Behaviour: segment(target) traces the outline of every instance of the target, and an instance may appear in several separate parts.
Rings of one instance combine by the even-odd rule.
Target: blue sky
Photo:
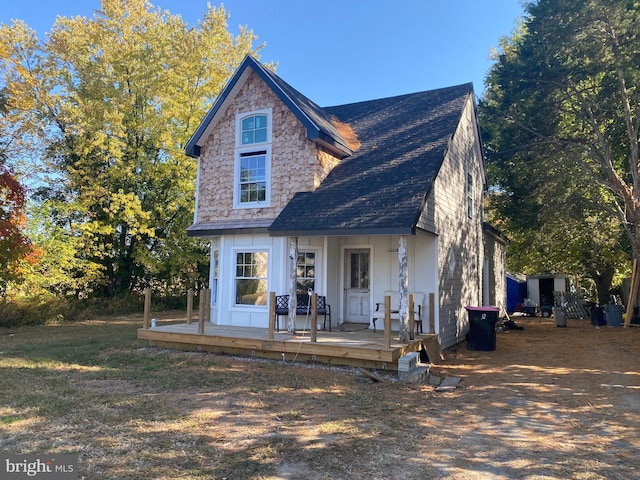
[[[520,0],[308,0],[226,0],[223,4],[230,16],[228,23],[231,33],[238,33],[238,25],[247,25],[259,38],[256,44],[267,42],[261,53],[261,61],[274,61],[278,63],[277,74],[306,96],[323,107],[422,91],[469,82],[473,82],[476,95],[481,95],[485,76],[492,63],[489,57],[492,47],[497,47],[499,39],[511,33],[523,11]],[[100,8],[100,0],[2,0],[0,23],[9,23],[11,19],[22,19],[42,38],[54,23],[57,16],[93,16],[95,10]],[[190,24],[195,25],[207,5],[206,0],[152,0],[153,5],[180,15]],[[211,1],[212,6],[220,6],[219,2]]]

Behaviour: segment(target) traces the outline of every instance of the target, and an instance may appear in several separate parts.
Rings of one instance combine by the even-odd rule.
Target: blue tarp
[[[523,303],[526,297],[527,293],[527,286],[526,281],[521,282],[512,277],[507,274],[507,312],[510,313],[515,312],[517,305]]]

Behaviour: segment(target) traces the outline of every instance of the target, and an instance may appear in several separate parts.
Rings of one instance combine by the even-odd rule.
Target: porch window
[[[297,293],[306,293],[311,290],[315,291],[316,267],[316,256],[315,252],[298,252],[297,263],[297,288],[296,286]]]
[[[218,249],[213,251],[212,259],[213,265],[212,263],[211,289],[211,302],[213,305],[217,304],[217,299],[219,268],[219,253]]]
[[[238,208],[255,207],[268,207],[270,196],[271,137],[271,108],[258,111],[236,115],[235,179],[234,207]]]
[[[265,251],[255,251],[251,252],[236,252],[235,299],[236,305],[248,305],[265,306],[267,302],[267,267],[268,253]]]

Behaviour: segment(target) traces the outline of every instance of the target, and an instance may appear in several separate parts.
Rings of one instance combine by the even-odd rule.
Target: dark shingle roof
[[[460,120],[464,105],[473,91],[472,83],[463,85],[353,104],[324,108],[325,114],[332,115],[351,126],[362,145],[352,156],[341,161],[315,191],[297,193],[269,228],[271,235],[331,235],[358,234],[413,234],[421,212],[443,160],[450,140]]]

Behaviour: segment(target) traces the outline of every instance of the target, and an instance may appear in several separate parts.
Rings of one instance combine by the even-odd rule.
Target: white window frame
[[[211,254],[211,263],[210,267],[211,271],[211,284],[210,286],[212,294],[211,303],[213,305],[217,305],[218,301],[218,291],[220,268],[220,252],[219,248],[213,248]]]
[[[469,170],[466,174],[465,183],[466,199],[467,215],[469,219],[473,218],[474,202],[474,195],[473,188],[474,180],[473,175]]]
[[[319,253],[317,249],[310,249],[306,248],[306,249],[298,249],[298,255],[305,254],[314,254],[314,275],[313,279],[314,283],[314,290],[317,294],[319,281],[318,271]],[[302,279],[307,278],[311,277],[302,277],[298,276],[296,271],[296,283],[297,285],[301,278]],[[298,263],[296,260],[296,269],[297,271]],[[299,293],[308,293],[306,292],[296,292]]]
[[[250,248],[245,248],[239,247],[233,249],[233,274],[232,304],[235,308],[264,309],[268,308],[268,298],[266,298],[264,305],[246,304],[236,303],[237,297],[237,280],[240,278],[255,278],[264,279],[266,282],[266,288],[265,295],[268,297],[270,279],[271,263],[271,252],[269,248],[262,248],[258,247]],[[237,277],[237,255],[240,253],[265,253],[267,257],[266,266],[266,277]]]
[[[234,157],[234,208],[261,208],[270,206],[271,190],[271,154],[272,132],[272,109],[265,109],[242,113],[236,115],[235,124],[236,137]],[[248,154],[254,153],[258,154],[260,152],[265,152],[265,201],[241,202],[240,173],[240,169],[241,159]],[[265,115],[267,120],[267,127],[266,142],[258,142],[250,144],[242,144],[242,121],[247,118],[256,115]]]

